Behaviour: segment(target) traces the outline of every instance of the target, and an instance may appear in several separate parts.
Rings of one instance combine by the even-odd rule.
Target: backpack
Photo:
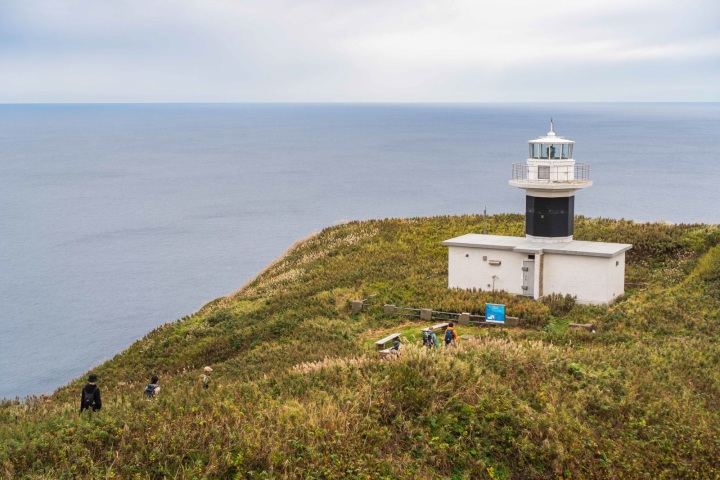
[[[448,328],[445,333],[445,343],[447,344],[451,343],[454,339],[454,330]]]
[[[83,406],[86,408],[92,408],[95,402],[94,397],[95,390],[91,391],[93,392],[88,392],[87,389],[83,389]]]
[[[148,384],[146,387],[146,389],[144,391],[145,396],[148,397],[154,397],[155,395],[155,393],[156,385],[152,384]]]

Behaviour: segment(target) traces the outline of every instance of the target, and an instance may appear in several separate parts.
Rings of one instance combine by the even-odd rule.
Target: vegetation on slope
[[[464,233],[482,231],[483,217],[465,216],[358,222],[332,227],[298,244],[237,292],[209,303],[194,315],[160,327],[97,369],[105,405],[98,414],[77,414],[82,378],[48,396],[0,404],[0,475],[4,478],[219,478],[678,478],[718,478],[720,474],[720,343],[720,230],[717,226],[645,224],[622,220],[577,218],[575,238],[635,244],[627,257],[627,294],[611,307],[581,306],[559,296],[538,303],[500,293],[447,290],[447,251],[439,242]],[[486,302],[507,304],[508,313],[525,320],[521,329],[466,327],[459,332],[477,336],[451,351],[426,351],[416,344],[421,324],[384,315],[378,306],[351,315],[350,301],[377,295],[374,303],[482,314]],[[380,361],[372,342],[395,330],[403,333],[407,347],[396,361]],[[523,216],[499,215],[488,218],[489,234],[523,235]],[[160,374],[163,390],[157,399],[145,400],[141,391],[152,373]],[[597,324],[597,334],[567,330],[568,322]],[[200,377],[203,365],[213,366],[211,388],[203,390]]]

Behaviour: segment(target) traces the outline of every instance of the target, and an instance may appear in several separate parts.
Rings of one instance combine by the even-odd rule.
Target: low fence
[[[516,326],[520,323],[518,317],[506,317],[505,323],[487,322],[485,316],[472,314],[466,312],[462,313],[453,312],[437,311],[431,309],[421,308],[400,307],[386,303],[383,307],[383,312],[387,315],[401,315],[410,318],[426,321],[437,321],[454,322],[460,325],[469,325],[474,324]]]
[[[493,322],[487,322],[485,316],[472,314],[466,312],[462,313],[440,311],[424,308],[399,307],[391,304],[386,304],[382,306],[384,314],[389,315],[399,315],[413,319],[418,319],[424,321],[454,322],[460,325],[470,325],[474,324],[508,326],[517,326],[519,323],[519,318],[506,316],[505,323]],[[351,313],[356,314],[366,310],[372,305],[378,294],[374,294],[365,299],[351,302]]]

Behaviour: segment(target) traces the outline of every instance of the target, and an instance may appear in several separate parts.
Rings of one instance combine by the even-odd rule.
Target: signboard
[[[485,307],[485,317],[487,322],[498,323],[505,323],[505,305],[487,303]]]

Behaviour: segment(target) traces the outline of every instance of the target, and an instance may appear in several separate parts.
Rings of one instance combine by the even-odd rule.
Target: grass
[[[0,403],[0,478],[430,478],[720,478],[720,341],[720,227],[703,225],[641,224],[624,220],[577,218],[575,239],[634,243],[627,256],[627,282],[634,284],[618,302],[608,307],[576,305],[563,295],[536,302],[497,292],[471,292],[447,289],[447,251],[439,242],[464,233],[483,231],[480,215],[352,222],[327,229],[299,243],[238,291],[209,303],[197,313],[158,328],[97,369],[104,405],[100,413],[78,415],[80,378],[49,396]],[[382,314],[381,304],[483,314],[485,302],[506,304],[508,314],[523,319],[522,328],[458,327],[458,333],[476,335],[453,349],[432,351],[420,347],[420,323]],[[488,217],[488,233],[522,236],[524,220],[519,214]],[[399,359],[380,361],[373,342],[393,332],[400,332],[405,346]],[[161,377],[162,393],[154,400],[146,400],[141,392],[153,372]],[[351,314],[350,301],[376,295],[375,305],[359,314]],[[213,366],[211,388],[203,390],[200,377],[203,365]],[[568,331],[567,323],[594,323],[599,332]]]

